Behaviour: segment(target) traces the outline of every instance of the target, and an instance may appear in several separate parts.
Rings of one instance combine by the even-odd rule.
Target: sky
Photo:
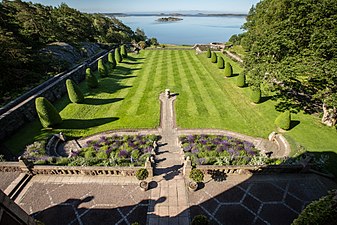
[[[253,4],[255,4],[261,0],[29,0],[35,3],[39,3],[46,5],[58,6],[63,2],[72,7],[84,12],[117,13],[154,12],[174,12],[189,11],[193,10],[205,12],[230,13],[247,13]]]

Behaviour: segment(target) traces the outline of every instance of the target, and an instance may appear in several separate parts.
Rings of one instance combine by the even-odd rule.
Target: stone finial
[[[165,89],[165,96],[168,98],[170,98],[170,89]]]
[[[274,141],[274,139],[277,134],[276,132],[271,132],[273,133],[270,133],[268,137],[269,141]]]

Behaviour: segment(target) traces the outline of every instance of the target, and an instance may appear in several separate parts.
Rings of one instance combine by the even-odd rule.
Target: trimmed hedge
[[[116,48],[115,51],[115,59],[117,63],[121,63],[122,61],[122,56],[121,56],[119,48]]]
[[[208,48],[206,54],[207,58],[211,58],[211,52],[210,48]]]
[[[59,114],[55,107],[46,99],[43,97],[39,97],[35,99],[35,105],[37,113],[41,123],[44,128],[51,127],[58,124],[62,123],[62,119]]]
[[[328,195],[323,197],[318,200],[311,203],[302,211],[297,219],[295,219],[291,225],[337,225],[337,191],[333,191],[328,193]]]
[[[116,61],[113,54],[110,52],[108,54],[108,61],[110,66],[110,70],[112,70],[116,68]]]
[[[285,130],[289,130],[290,129],[291,119],[291,113],[288,111],[284,111],[286,112],[283,112],[276,118],[275,123],[278,127]]]
[[[246,85],[246,79],[244,73],[240,73],[237,78],[237,79],[236,83],[238,87],[245,87]]]
[[[108,72],[104,64],[103,65],[103,61],[104,60],[100,59],[98,61],[98,70],[101,77],[106,77],[108,73]]]
[[[81,90],[75,82],[70,79],[67,79],[66,82],[66,86],[69,98],[72,103],[80,103],[84,101],[84,96]]]
[[[219,56],[217,61],[217,65],[219,69],[224,69],[225,65],[224,59],[220,56]]]
[[[231,77],[233,74],[233,70],[231,64],[228,62],[226,62],[225,69],[224,73],[226,77]]]
[[[189,179],[190,178],[194,181],[198,183],[202,182],[204,179],[204,175],[200,169],[199,169],[193,168],[195,169],[192,169],[189,175]]]
[[[217,63],[217,56],[215,52],[212,52],[211,61],[213,63]]]
[[[92,69],[88,68],[86,70],[86,82],[88,87],[91,88],[97,88],[98,86],[98,81],[96,77],[92,74],[91,75],[91,70]]]
[[[121,54],[123,58],[127,58],[127,52],[126,47],[127,46],[123,45],[121,47]]]
[[[260,88],[255,88],[251,90],[251,98],[252,102],[256,103],[257,104],[260,102],[261,98],[261,92]]]

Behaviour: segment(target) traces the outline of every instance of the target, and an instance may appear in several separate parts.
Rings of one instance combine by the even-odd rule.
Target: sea
[[[157,20],[163,16],[134,15],[129,16],[115,16],[125,24],[132,28],[134,31],[138,28],[143,30],[148,38],[157,37],[158,42],[162,44],[190,45],[199,44],[207,44],[213,42],[226,42],[234,34],[239,34],[245,31],[241,28],[246,20],[246,16],[185,16],[177,17],[183,20],[172,22],[158,22]]]

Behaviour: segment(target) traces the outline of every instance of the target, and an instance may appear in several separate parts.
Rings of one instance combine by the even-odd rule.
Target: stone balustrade
[[[0,162],[0,172],[20,172],[22,171],[21,166],[22,165],[18,162]]]

